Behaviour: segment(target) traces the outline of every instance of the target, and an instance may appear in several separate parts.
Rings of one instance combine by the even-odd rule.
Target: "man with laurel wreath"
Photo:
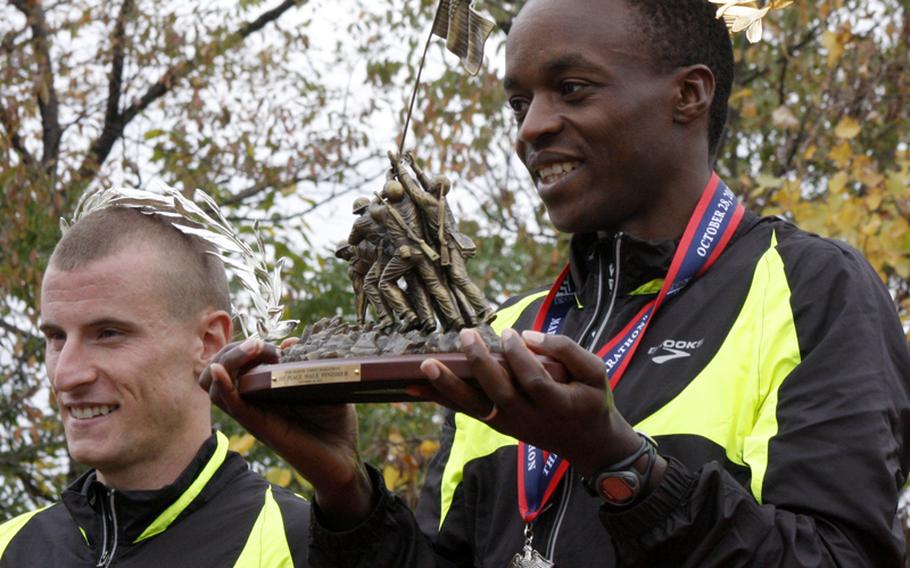
[[[52,253],[42,284],[40,328],[46,339],[46,369],[63,425],[69,454],[77,462],[91,469],[66,488],[59,502],[0,524],[0,567],[158,567],[306,567],[310,504],[290,491],[272,485],[251,470],[241,456],[228,449],[228,437],[212,430],[210,398],[197,385],[198,374],[232,337],[231,305],[224,265],[205,240],[177,229],[174,218],[196,231],[201,229],[173,211],[137,211],[135,194],[120,195],[114,190],[102,192],[132,205],[105,207],[82,216],[68,229]]]

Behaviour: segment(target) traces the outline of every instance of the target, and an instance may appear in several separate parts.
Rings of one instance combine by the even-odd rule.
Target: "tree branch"
[[[113,122],[108,122],[107,115],[101,134],[92,142],[87,155],[79,167],[75,189],[79,191],[93,179],[106,159],[114,145],[122,136],[125,128],[135,117],[144,111],[154,102],[172,90],[175,84],[186,77],[202,65],[208,63],[265,26],[281,17],[287,10],[302,3],[307,0],[284,0],[280,5],[263,13],[256,19],[243,25],[237,30],[233,32],[222,42],[213,42],[200,47],[193,56],[177,62],[165,71],[161,78],[149,87],[143,95],[131,104]],[[20,2],[25,0],[13,0]]]
[[[0,99],[0,122],[7,134],[12,148],[26,165],[30,166],[34,164],[34,158],[28,151],[18,131],[18,119],[12,112],[3,105],[3,101]]]
[[[42,122],[42,134],[43,150],[40,162],[46,173],[53,179],[58,157],[62,132],[59,123],[59,106],[54,81],[53,69],[50,57],[48,26],[40,0],[12,0],[13,5],[27,17],[32,33],[38,67],[38,74],[36,78],[36,91]]]
[[[119,109],[122,90],[126,19],[133,6],[133,0],[124,0],[117,17],[111,39],[112,55],[110,78],[108,86],[108,95],[102,132],[101,137],[112,137],[116,140],[122,132],[122,116]]]
[[[790,58],[795,56],[800,50],[812,41],[818,36],[820,29],[820,25],[816,25],[808,30],[798,42],[787,47],[786,51],[773,62],[777,65],[784,63]],[[757,68],[751,73],[738,82],[740,87],[744,87],[760,77],[768,73],[770,69],[768,66],[763,68]]]
[[[20,469],[16,473],[17,477],[23,485],[29,495],[32,499],[39,498],[45,502],[54,502],[58,496],[54,493],[41,488],[33,479],[31,475]]]
[[[12,334],[16,335],[25,339],[40,339],[40,337],[26,330],[24,330],[15,325],[8,322],[0,318],[0,329],[4,330]]]
[[[28,28],[27,27],[17,30],[10,30],[4,34],[2,39],[0,39],[0,51],[7,53],[11,53],[17,49],[19,45],[16,41],[19,37]]]
[[[339,173],[337,170],[318,177],[307,175],[305,176],[295,175],[283,180],[278,183],[267,181],[260,181],[240,191],[222,199],[221,206],[234,206],[240,204],[250,198],[269,189],[296,184],[305,181],[310,181],[314,183],[327,182],[338,177]],[[349,169],[354,169],[367,162],[377,159],[377,155],[369,154],[357,160],[343,164],[342,167]],[[352,184],[356,187],[360,182],[357,184]]]

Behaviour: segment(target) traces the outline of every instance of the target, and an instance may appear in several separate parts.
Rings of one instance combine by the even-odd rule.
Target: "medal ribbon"
[[[715,172],[704,190],[688,223],[657,297],[642,308],[623,329],[596,352],[604,361],[611,390],[616,388],[658,309],[666,299],[677,294],[709,268],[715,262],[727,245],[743,217],[744,209],[733,193],[720,179]],[[526,524],[532,522],[542,511],[570,465],[559,456],[519,441],[518,448],[518,497],[520,513]],[[533,329],[549,334],[559,334],[565,325],[566,317],[575,304],[575,287],[567,264],[558,277],[537,314]]]

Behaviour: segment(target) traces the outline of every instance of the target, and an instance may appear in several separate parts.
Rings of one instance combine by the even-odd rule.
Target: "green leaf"
[[[162,129],[153,129],[145,132],[143,136],[143,140],[151,140],[158,137],[165,135],[166,131]]]

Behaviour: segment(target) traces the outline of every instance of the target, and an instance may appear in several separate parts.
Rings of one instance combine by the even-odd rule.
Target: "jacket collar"
[[[667,273],[679,243],[679,239],[655,240],[642,239],[626,233],[581,233],[572,235],[570,247],[570,273],[577,290],[577,301],[583,306],[594,301],[601,282],[599,275],[607,279],[611,276],[610,265],[619,272],[619,296],[657,294]],[[731,241],[752,229],[760,220],[755,214],[747,210]]]
[[[213,491],[212,483],[216,473],[228,459],[228,440],[221,432],[215,432],[201,447],[191,462],[173,483],[157,490],[143,491],[114,491],[114,502],[121,538],[132,544],[164,531],[182,514],[198,508]],[[109,507],[111,490],[98,481],[96,470],[91,470],[72,483],[62,494],[63,503],[91,546],[95,546],[101,539],[104,507]],[[244,469],[246,465],[239,456],[235,456]]]
[[[668,270],[678,244],[678,240],[644,240],[625,233],[599,234],[573,234],[570,251],[570,272],[577,291],[577,298],[580,305],[588,305],[597,297],[598,289],[608,279],[610,290],[616,284],[611,279],[618,272],[619,295],[627,295],[634,292],[645,293],[653,286],[658,290]]]

